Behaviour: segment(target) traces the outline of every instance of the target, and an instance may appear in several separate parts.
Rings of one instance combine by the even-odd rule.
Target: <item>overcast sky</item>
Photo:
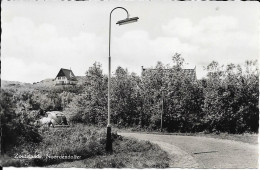
[[[121,26],[114,24],[119,20],[126,18],[126,13],[120,9],[114,11],[112,18],[112,42],[111,47],[112,69],[113,73],[118,65],[140,75],[142,66],[147,67],[155,66],[158,61],[172,65],[172,57],[176,52],[181,54],[189,65],[185,66],[192,68],[196,65],[198,78],[204,76],[203,66],[207,66],[211,61],[215,60],[222,64],[231,63],[239,64],[246,60],[259,59],[259,19],[260,13],[258,2],[203,2],[141,1],[93,1],[77,2],[72,1],[66,2],[60,1],[3,1],[2,3],[1,19],[2,23],[1,47],[2,73],[2,79],[32,83],[48,78],[55,78],[60,68],[71,68],[76,76],[83,76],[90,66],[96,61],[101,62],[104,73],[108,73],[108,39],[109,13],[114,7],[121,6],[127,9],[131,17],[139,16],[139,22]]]

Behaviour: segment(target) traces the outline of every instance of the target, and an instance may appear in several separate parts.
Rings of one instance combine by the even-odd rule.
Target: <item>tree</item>
[[[104,125],[106,123],[107,113],[107,77],[103,75],[101,67],[101,64],[95,62],[92,67],[90,67],[88,71],[86,73],[87,80],[82,94],[79,95],[74,97],[68,106],[65,110],[67,113],[70,120],[76,122],[81,122],[85,123],[90,124]]]
[[[208,126],[207,129],[211,131],[220,131],[232,133],[241,133],[246,131],[250,131],[257,132],[258,130],[258,87],[259,82],[258,78],[259,74],[258,72],[258,68],[256,67],[257,61],[253,62],[247,61],[243,69],[240,65],[235,66],[234,64],[228,64],[224,70],[224,65],[220,67],[217,62],[212,62],[207,68],[209,72],[207,82],[207,86],[204,90],[204,94],[205,98],[203,109],[205,114],[205,122]]]
[[[138,95],[136,91],[138,86],[136,81],[138,78],[134,74],[130,75],[129,75],[128,71],[120,67],[119,66],[116,70],[115,75],[116,76],[112,78],[111,98],[112,108],[112,112],[113,114],[111,115],[113,123],[117,124],[119,126],[131,126],[139,124],[138,111],[137,112],[138,106]]]

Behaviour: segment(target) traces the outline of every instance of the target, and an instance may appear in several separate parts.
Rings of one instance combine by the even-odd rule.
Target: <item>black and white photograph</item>
[[[189,169],[259,169],[259,160],[258,134],[259,130],[259,65],[258,60],[260,52],[260,12],[259,3],[255,1],[199,1],[149,0],[87,0],[83,1],[57,0],[1,0],[1,94],[0,92],[1,147],[0,166],[6,168],[52,168],[121,169],[164,169],[168,168]]]

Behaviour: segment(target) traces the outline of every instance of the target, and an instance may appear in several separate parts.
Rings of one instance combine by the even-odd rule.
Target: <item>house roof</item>
[[[72,71],[72,70],[61,68],[59,72],[56,77],[57,79],[57,77],[61,77],[65,76],[68,80],[75,81],[77,81],[76,77]]]
[[[181,70],[183,74],[190,78],[192,80],[197,80],[196,73],[196,67],[193,69],[183,69]],[[142,71],[149,70],[156,70],[158,69],[154,69],[144,68],[142,66]],[[163,71],[167,71],[166,72],[172,69],[163,69]]]

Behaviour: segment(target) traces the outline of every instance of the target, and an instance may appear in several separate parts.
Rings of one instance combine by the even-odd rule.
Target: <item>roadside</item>
[[[121,129],[115,128],[118,133],[123,132],[136,133],[149,134],[168,135],[187,136],[195,136],[212,138],[228,140],[236,141],[246,143],[257,145],[258,143],[258,134],[247,133],[241,134],[237,134],[219,133],[220,134],[214,133],[206,133],[202,132],[196,133],[171,133],[167,132],[149,131],[136,131],[135,129],[127,128]]]
[[[118,135],[112,131],[113,149],[113,153],[111,154],[106,152],[105,148],[106,140],[106,134],[105,129],[92,126],[87,126],[83,124],[76,124],[68,128],[41,128],[39,129],[42,139],[39,143],[25,143],[18,147],[10,149],[6,155],[2,156],[1,155],[0,164],[5,167],[63,167],[106,168],[165,168],[169,167],[169,161],[168,154],[157,145],[155,145],[147,141],[139,141],[135,139],[129,139]]]

